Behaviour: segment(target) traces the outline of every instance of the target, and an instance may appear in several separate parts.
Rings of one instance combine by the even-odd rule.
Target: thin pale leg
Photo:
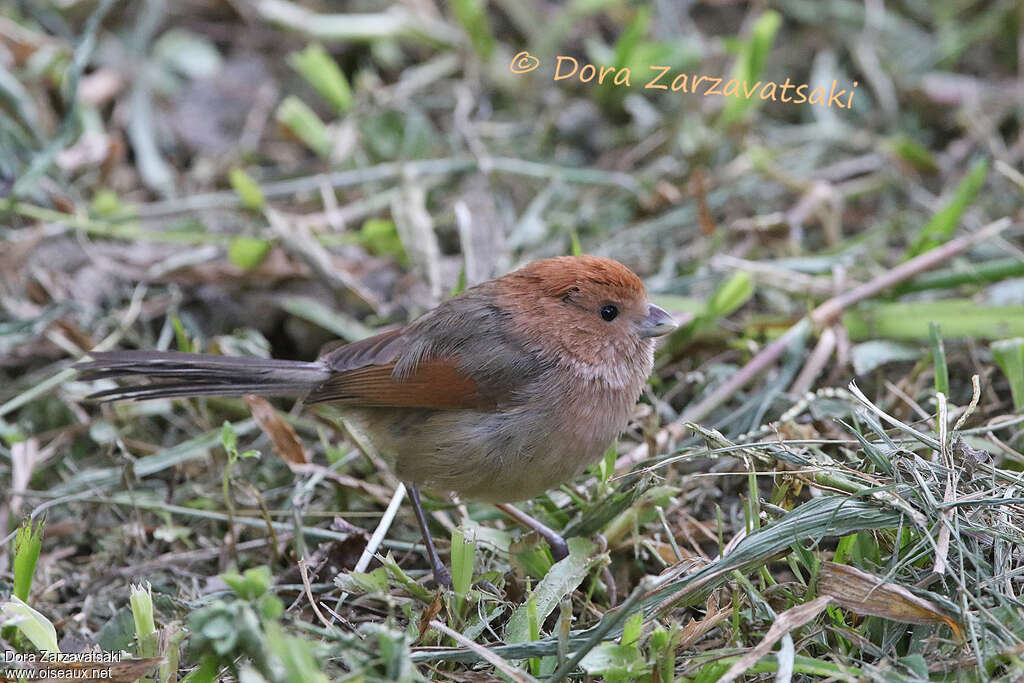
[[[431,566],[435,580],[438,584],[446,589],[451,590],[453,584],[450,573],[437,554],[427,523],[426,517],[421,504],[420,492],[417,486],[409,481],[406,484],[420,531],[423,537],[429,562]]]
[[[521,524],[536,531],[548,542],[555,560],[558,561],[567,557],[569,553],[566,541],[562,536],[542,523],[510,504],[496,504],[497,508],[509,517]]]

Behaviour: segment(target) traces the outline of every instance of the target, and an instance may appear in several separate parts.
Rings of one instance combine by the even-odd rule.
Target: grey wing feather
[[[384,332],[359,341],[334,347],[320,356],[320,361],[333,372],[343,372],[375,365],[387,365],[395,363],[410,346],[405,334],[409,328],[401,328]]]
[[[451,360],[460,372],[475,382],[481,394],[502,403],[514,400],[517,391],[538,378],[549,368],[525,348],[515,334],[507,313],[494,304],[494,297],[489,288],[494,283],[484,283],[444,302],[406,327],[382,333],[372,337],[332,349],[320,357],[320,362],[333,372],[344,372],[372,366],[393,366],[392,376],[396,382],[411,377],[422,363],[429,360]]]

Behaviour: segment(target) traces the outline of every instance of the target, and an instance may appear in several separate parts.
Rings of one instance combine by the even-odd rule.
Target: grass
[[[46,650],[123,652],[121,679],[159,681],[591,680],[656,682],[746,680],[1016,680],[1024,669],[1024,341],[1024,280],[1020,10],[1014,2],[885,4],[784,0],[766,11],[758,4],[585,2],[314,3],[268,0],[244,8],[211,3],[39,2],[0,7],[0,523],[0,650],[25,654]],[[556,563],[544,543],[486,505],[431,495],[427,515],[457,589],[433,591],[417,528],[393,473],[333,409],[216,399],[99,406],[82,400],[102,383],[79,381],[68,365],[90,348],[166,348],[311,358],[322,344],[409,321],[450,293],[536,257],[580,252],[615,256],[642,274],[654,298],[684,324],[659,348],[656,369],[625,434],[585,475],[520,507],[570,537],[570,557]],[[651,64],[694,76],[858,86],[851,110],[643,89]],[[632,73],[632,84],[551,80],[557,55]],[[517,75],[508,66],[524,50],[541,66]]]

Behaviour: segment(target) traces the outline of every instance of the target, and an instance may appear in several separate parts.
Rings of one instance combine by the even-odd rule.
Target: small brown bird
[[[407,483],[437,581],[450,584],[446,570],[436,556],[421,508],[417,486],[494,504],[544,534],[557,558],[566,554],[566,543],[556,533],[505,504],[534,497],[572,478],[600,456],[624,428],[653,366],[654,339],[675,328],[670,314],[649,302],[643,282],[624,265],[607,258],[580,256],[539,260],[502,277],[468,288],[407,326],[332,349],[313,362],[304,362],[170,352],[126,351],[90,354],[92,358],[75,366],[93,377],[144,376],[158,382],[97,392],[92,398],[111,400],[247,394],[304,396],[305,403],[332,402],[370,438]]]

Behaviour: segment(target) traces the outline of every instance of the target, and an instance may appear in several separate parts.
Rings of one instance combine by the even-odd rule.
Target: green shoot
[[[14,580],[13,595],[27,603],[41,547],[45,524],[45,520],[40,520],[37,525],[26,519],[16,533],[14,544],[13,572]]]
[[[239,197],[241,203],[244,208],[254,210],[262,210],[265,204],[265,197],[262,190],[257,182],[248,174],[243,169],[235,167],[231,169],[228,176],[229,182]]]
[[[159,633],[155,627],[154,610],[151,587],[148,583],[144,586],[140,585],[131,585],[130,604],[135,626],[135,633],[138,646],[137,651],[138,656],[144,658],[158,657],[159,647]],[[143,683],[149,683],[150,679],[139,679]]]
[[[963,213],[974,200],[984,184],[988,169],[988,161],[979,159],[971,168],[957,187],[948,203],[935,213],[929,222],[922,227],[909,246],[907,253],[908,259],[925,252],[949,240],[953,235]]]
[[[475,564],[476,542],[472,540],[467,540],[461,530],[457,528],[452,530],[451,543],[451,558],[453,589],[457,599],[457,611],[461,611],[461,605],[471,586]]]
[[[301,52],[291,53],[288,58],[289,65],[296,71],[339,113],[345,113],[353,107],[354,99],[348,81],[336,62],[319,43],[312,43]]]
[[[331,143],[330,134],[327,127],[316,114],[301,100],[294,96],[288,96],[282,101],[277,110],[276,117],[279,123],[309,148],[322,157],[328,156],[331,149]]]

